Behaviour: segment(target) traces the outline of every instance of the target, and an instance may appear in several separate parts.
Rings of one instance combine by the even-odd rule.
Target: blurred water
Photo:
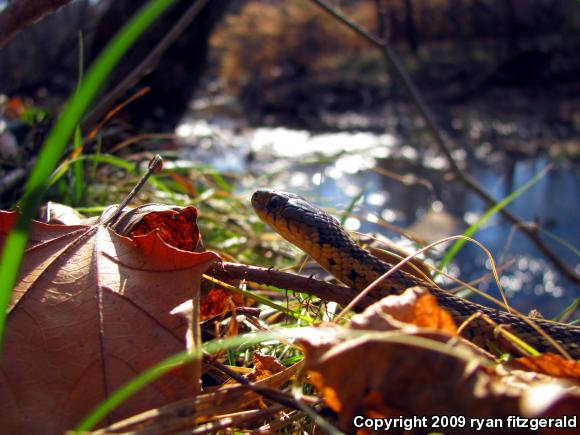
[[[195,145],[185,149],[184,158],[210,163],[220,170],[252,175],[244,178],[239,190],[249,192],[258,187],[271,187],[302,194],[314,203],[327,208],[341,210],[348,208],[354,198],[360,197],[353,211],[366,219],[349,218],[345,225],[350,229],[365,232],[379,232],[412,249],[412,244],[376,223],[381,218],[400,227],[422,229],[432,236],[439,235],[438,230],[428,225],[445,223],[443,233],[458,234],[487,210],[484,203],[460,184],[445,177],[446,162],[433,147],[419,150],[394,135],[365,132],[343,132],[319,134],[284,128],[261,128],[240,130],[224,122],[209,124],[204,121],[188,120],[176,130],[186,143]],[[578,297],[580,288],[566,281],[520,232],[516,231],[499,216],[495,216],[473,236],[491,251],[496,261],[515,260],[516,265],[500,274],[511,305],[525,312],[535,307],[548,318],[558,314]],[[580,247],[580,233],[577,228],[580,212],[580,165],[564,159],[521,197],[514,201],[508,208],[524,220],[536,220],[555,236],[563,239],[576,248]],[[500,199],[528,181],[549,164],[548,157],[521,158],[509,161],[505,155],[484,146],[469,154],[459,150],[454,157],[496,198]],[[490,270],[485,253],[469,243],[462,250],[449,270],[465,281],[476,279]],[[546,242],[562,259],[580,272],[580,259],[573,251],[547,238]],[[499,298],[496,285],[491,280],[479,286]]]

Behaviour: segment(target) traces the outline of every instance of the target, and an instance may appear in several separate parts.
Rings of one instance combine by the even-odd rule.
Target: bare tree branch
[[[37,0],[33,1],[25,0],[12,0],[8,5],[0,14],[0,49],[15,35],[24,28],[33,24],[48,14],[54,12],[69,3],[72,0]]]
[[[361,293],[359,291],[349,287],[345,287],[318,280],[311,277],[310,278],[269,268],[264,268],[248,265],[226,262],[221,262],[207,272],[211,276],[223,280],[226,278],[235,279],[240,279],[263,284],[270,285],[297,292],[302,292],[319,297],[320,299],[333,301],[345,306]],[[365,308],[383,297],[388,295],[388,293],[377,288],[359,302],[358,308]]]
[[[420,113],[437,144],[439,149],[446,158],[451,170],[460,181],[481,198],[490,206],[497,206],[497,201],[473,178],[459,167],[452,154],[452,149],[436,120],[415,84],[405,70],[401,62],[389,43],[362,28],[330,6],[322,0],[310,0],[325,11],[364,38],[373,45],[382,50],[383,54],[396,78],[400,81]],[[556,255],[544,242],[540,237],[536,225],[528,224],[506,208],[502,208],[500,212],[506,220],[519,228],[565,277],[575,283],[580,283],[580,275],[571,268]]]

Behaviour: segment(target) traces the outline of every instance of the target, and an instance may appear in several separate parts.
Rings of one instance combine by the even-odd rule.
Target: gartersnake
[[[313,206],[300,196],[290,193],[273,190],[257,190],[252,197],[252,204],[259,217],[287,240],[301,249],[316,261],[326,270],[343,283],[360,291],[365,288],[389,270],[391,266],[360,247],[340,225],[338,221],[322,210]],[[507,325],[512,332],[540,352],[555,352],[554,346],[519,316],[478,304],[456,296],[410,274],[399,270],[390,276],[381,283],[381,289],[390,294],[399,294],[407,288],[418,285],[425,287],[436,297],[440,305],[446,309],[459,324],[474,314],[480,312],[498,324]],[[540,328],[561,344],[574,359],[580,359],[580,327],[546,320],[532,319]],[[470,340],[489,333],[489,323],[478,318],[466,324],[465,334]]]

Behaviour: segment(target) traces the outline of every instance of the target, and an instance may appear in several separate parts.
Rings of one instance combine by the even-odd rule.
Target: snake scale
[[[258,190],[253,194],[251,202],[258,216],[287,240],[301,249],[319,263],[323,268],[345,284],[360,291],[391,269],[391,266],[360,247],[340,225],[338,221],[322,210],[313,206],[299,195],[273,190]],[[509,330],[540,352],[556,352],[553,345],[520,317],[514,314],[481,305],[456,296],[441,289],[406,272],[398,270],[381,283],[381,289],[390,294],[399,294],[409,287],[419,285],[427,288],[437,299],[440,305],[446,309],[459,324],[475,313],[480,312],[498,324],[509,325]],[[540,328],[561,344],[574,359],[580,359],[580,327],[541,319],[532,319]],[[464,334],[470,340],[489,333],[490,324],[479,318],[467,324]]]

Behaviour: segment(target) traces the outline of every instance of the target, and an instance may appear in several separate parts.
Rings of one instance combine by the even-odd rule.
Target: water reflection
[[[347,229],[365,232],[380,232],[400,242],[402,237],[376,224],[380,219],[415,231],[426,239],[460,233],[488,210],[481,200],[458,183],[446,178],[447,161],[433,148],[417,149],[390,134],[375,134],[367,132],[346,132],[319,134],[285,128],[260,128],[241,131],[209,125],[203,122],[189,122],[179,127],[178,134],[188,143],[196,143],[185,152],[185,158],[211,163],[219,170],[260,175],[262,184],[302,194],[321,206],[339,210],[345,210],[354,198],[363,194],[353,211],[368,219],[348,218],[345,223]],[[500,263],[514,257],[517,265],[502,272],[501,281],[513,306],[525,312],[537,307],[547,318],[559,313],[579,295],[579,288],[565,281],[537,251],[527,238],[496,215],[489,220],[475,235],[493,254]],[[578,164],[564,162],[554,168],[526,193],[511,204],[509,209],[526,221],[537,220],[557,237],[562,238],[574,246],[580,246],[578,219],[580,215],[580,168]],[[495,198],[503,198],[541,171],[549,162],[546,157],[528,158],[505,162],[506,153],[497,151],[487,141],[469,155],[463,150],[453,152],[460,164],[468,167],[470,175],[481,183]],[[476,246],[468,244],[449,268],[450,272],[465,281],[476,279],[490,270],[485,254]],[[548,242],[560,258],[580,270],[580,260],[573,252],[557,244]],[[484,123],[472,122],[469,126],[470,137],[478,138],[485,134]],[[496,127],[501,135],[514,135],[514,124],[497,122]],[[479,286],[499,297],[495,284],[487,280]],[[257,187],[253,177],[239,188],[244,191],[250,191]],[[467,128],[457,120],[453,120],[453,127]],[[404,241],[411,250],[414,244]],[[395,178],[383,174],[399,174]]]

